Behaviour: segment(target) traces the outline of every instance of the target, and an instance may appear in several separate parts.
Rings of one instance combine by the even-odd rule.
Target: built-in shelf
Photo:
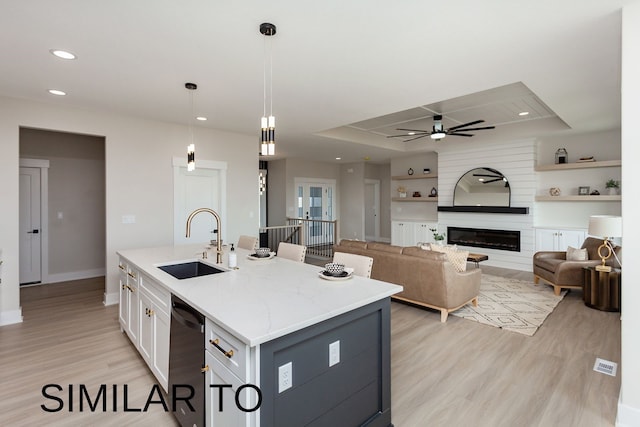
[[[437,174],[413,174],[415,175],[410,175],[392,176],[391,179],[394,180],[402,180],[423,179],[430,179],[437,178]]]
[[[592,168],[615,167],[621,167],[621,160],[606,160],[608,161],[603,161],[583,162],[560,164],[540,165],[535,167],[535,171],[541,172],[544,171],[556,171],[560,170],[583,169]]]
[[[612,202],[621,201],[621,195],[582,195],[560,196],[541,195],[535,197],[535,201],[547,202],[545,201],[556,202],[564,201],[577,202],[595,201],[602,202]]]
[[[435,197],[392,197],[391,201],[398,202],[437,202],[439,198]]]

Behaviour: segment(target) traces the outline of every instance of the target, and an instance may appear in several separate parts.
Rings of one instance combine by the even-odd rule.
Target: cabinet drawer
[[[247,368],[248,366],[248,347],[241,341],[210,320],[206,318],[206,337],[205,348],[215,356],[223,365],[237,376],[243,381],[248,381],[248,376]]]
[[[144,291],[148,295],[150,299],[156,306],[158,308],[162,310],[168,315],[171,311],[171,293],[165,288],[145,275],[141,275],[139,284],[141,291]]]

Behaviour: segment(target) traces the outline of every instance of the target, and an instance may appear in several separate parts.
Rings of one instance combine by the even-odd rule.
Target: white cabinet
[[[540,228],[535,230],[536,242],[536,251],[566,251],[568,246],[576,248],[580,248],[585,239],[587,234],[586,230],[580,229],[544,229]]]
[[[234,427],[255,425],[255,412],[246,412],[241,410],[236,402],[236,394],[240,405],[247,410],[251,410],[257,406],[257,392],[249,386],[244,386],[245,382],[241,380],[228,369],[209,351],[205,351],[206,374],[205,391],[206,425],[212,427]]]
[[[170,310],[170,294],[162,287],[145,276],[141,277],[138,314],[140,330],[138,344],[139,351],[154,375],[165,390],[168,391],[169,351],[170,329]]]
[[[431,229],[436,229],[437,231],[438,224],[434,222],[427,223],[415,223],[415,233],[414,231],[415,238],[415,244],[422,243],[434,243],[435,241]]]
[[[415,227],[414,222],[408,221],[392,221],[391,240],[392,245],[403,246],[409,246],[408,242],[412,241],[414,233]]]
[[[230,427],[255,425],[257,412],[246,412],[238,408],[237,404],[249,411],[256,407],[258,400],[258,392],[246,384],[255,384],[254,379],[257,375],[254,360],[250,348],[240,340],[219,326],[209,319],[206,319],[206,345],[205,355],[207,379],[205,383],[207,426],[216,426]],[[236,394],[239,399],[236,403]]]
[[[138,306],[138,281],[139,273],[128,264],[125,259],[120,259],[119,264],[119,290],[120,294],[119,307],[119,318],[122,331],[126,332],[133,343],[137,343],[139,331]]]
[[[429,243],[434,242],[433,233],[429,230],[432,228],[437,229],[437,222],[431,222],[399,221],[392,221],[392,229],[391,244],[399,246],[414,246],[420,243]]]

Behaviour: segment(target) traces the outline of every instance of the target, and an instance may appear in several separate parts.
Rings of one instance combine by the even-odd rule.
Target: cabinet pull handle
[[[125,270],[125,267],[123,265],[119,264],[119,269],[124,270]]]
[[[209,365],[205,365],[205,367],[201,368],[201,373],[207,373],[205,372],[209,371]]]
[[[130,272],[127,273],[131,278],[136,279],[136,275]]]
[[[230,358],[234,355],[234,353],[233,349],[226,351],[219,345],[219,339],[216,338],[215,340],[209,340],[210,343],[214,346],[227,357]]]

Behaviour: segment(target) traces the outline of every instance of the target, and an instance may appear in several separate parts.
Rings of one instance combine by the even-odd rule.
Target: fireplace
[[[520,231],[471,228],[452,227],[447,227],[447,243],[473,247],[487,248],[508,251],[520,252]]]

